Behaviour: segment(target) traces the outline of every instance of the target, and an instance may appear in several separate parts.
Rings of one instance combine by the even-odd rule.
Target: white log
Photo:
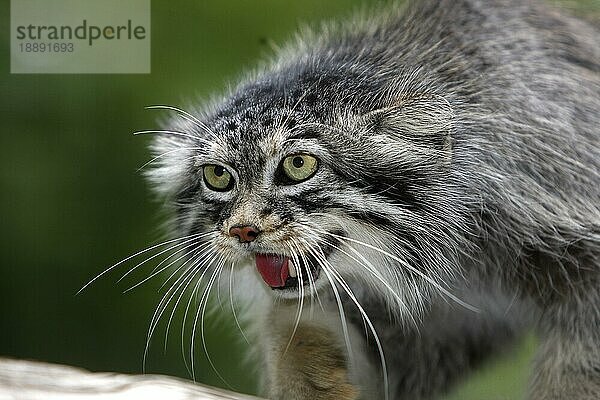
[[[16,399],[21,400],[129,400],[141,399],[146,400],[205,400],[222,399],[239,400],[260,400],[256,397],[236,393],[191,382],[182,379],[158,375],[133,375],[113,373],[93,373],[82,369],[69,366],[30,361],[8,359],[0,358],[0,400]]]

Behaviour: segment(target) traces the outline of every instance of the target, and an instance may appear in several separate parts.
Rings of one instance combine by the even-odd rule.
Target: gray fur
[[[364,317],[353,304],[353,296],[364,308],[378,334],[385,354],[390,399],[426,399],[444,392],[469,369],[516,336],[527,322],[534,324],[542,344],[533,375],[530,398],[535,400],[566,399],[588,400],[600,398],[600,30],[534,1],[500,0],[422,0],[314,33],[307,32],[263,68],[244,79],[230,94],[188,115],[179,113],[166,124],[173,133],[160,135],[154,143],[158,166],[149,175],[173,211],[176,235],[212,230],[211,249],[218,254],[216,269],[232,261],[244,282],[243,297],[250,298],[247,317],[260,326],[268,320],[275,332],[285,332],[272,317],[290,310],[274,300],[297,301],[300,293],[313,302],[316,292],[338,312],[333,286],[338,288],[348,322],[361,331]],[[253,267],[253,253],[279,253],[300,259],[333,242],[337,247],[321,263],[331,273],[294,294],[279,294],[266,288]],[[266,356],[271,395],[279,399],[315,398],[314,373],[302,384],[283,386],[273,366],[285,345],[262,331],[259,352]],[[317,155],[321,165],[314,177],[295,186],[278,183],[278,166],[283,156],[299,151]],[[202,164],[219,163],[231,169],[236,187],[227,193],[212,192],[202,181]],[[227,235],[230,225],[249,222],[267,232],[251,244],[242,244]],[[322,398],[381,398],[356,379],[356,389],[322,390]],[[372,339],[365,350],[376,379],[381,379],[379,350]],[[358,367],[348,359],[350,381]],[[488,300],[474,293],[495,293]],[[287,324],[296,324],[295,318],[280,318]],[[345,338],[331,327],[332,337]],[[299,332],[311,332],[301,322]],[[346,289],[334,276],[348,282]],[[267,320],[261,311],[272,310]],[[532,318],[522,319],[524,309]],[[509,303],[515,312],[505,312]]]

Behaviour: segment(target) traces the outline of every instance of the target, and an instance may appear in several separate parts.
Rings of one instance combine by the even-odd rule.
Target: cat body
[[[188,268],[232,271],[234,297],[246,304],[238,314],[249,324],[264,380],[264,395],[272,399],[427,399],[445,392],[468,371],[532,326],[541,344],[533,369],[529,399],[600,399],[600,40],[600,30],[534,1],[422,0],[314,33],[308,32],[218,101],[188,113],[179,109],[152,146],[159,158],[149,176],[172,210],[175,235],[200,235],[209,250],[188,252],[204,261]],[[223,279],[230,286],[227,274],[207,274],[212,280]]]

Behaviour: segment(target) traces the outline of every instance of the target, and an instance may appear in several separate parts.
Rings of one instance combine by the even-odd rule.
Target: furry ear
[[[375,132],[376,138],[385,141],[389,146],[399,145],[412,152],[427,157],[434,157],[438,163],[447,164],[452,160],[452,136],[455,124],[455,114],[449,101],[442,96],[436,94],[420,93],[404,94],[396,99],[388,106],[371,111],[363,115],[363,121],[369,132]]]

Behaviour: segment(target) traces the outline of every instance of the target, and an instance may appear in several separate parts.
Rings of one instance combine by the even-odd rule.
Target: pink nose
[[[233,237],[236,235],[241,243],[248,243],[254,241],[259,234],[260,230],[254,226],[246,225],[236,225],[231,227],[229,231],[229,235]]]

